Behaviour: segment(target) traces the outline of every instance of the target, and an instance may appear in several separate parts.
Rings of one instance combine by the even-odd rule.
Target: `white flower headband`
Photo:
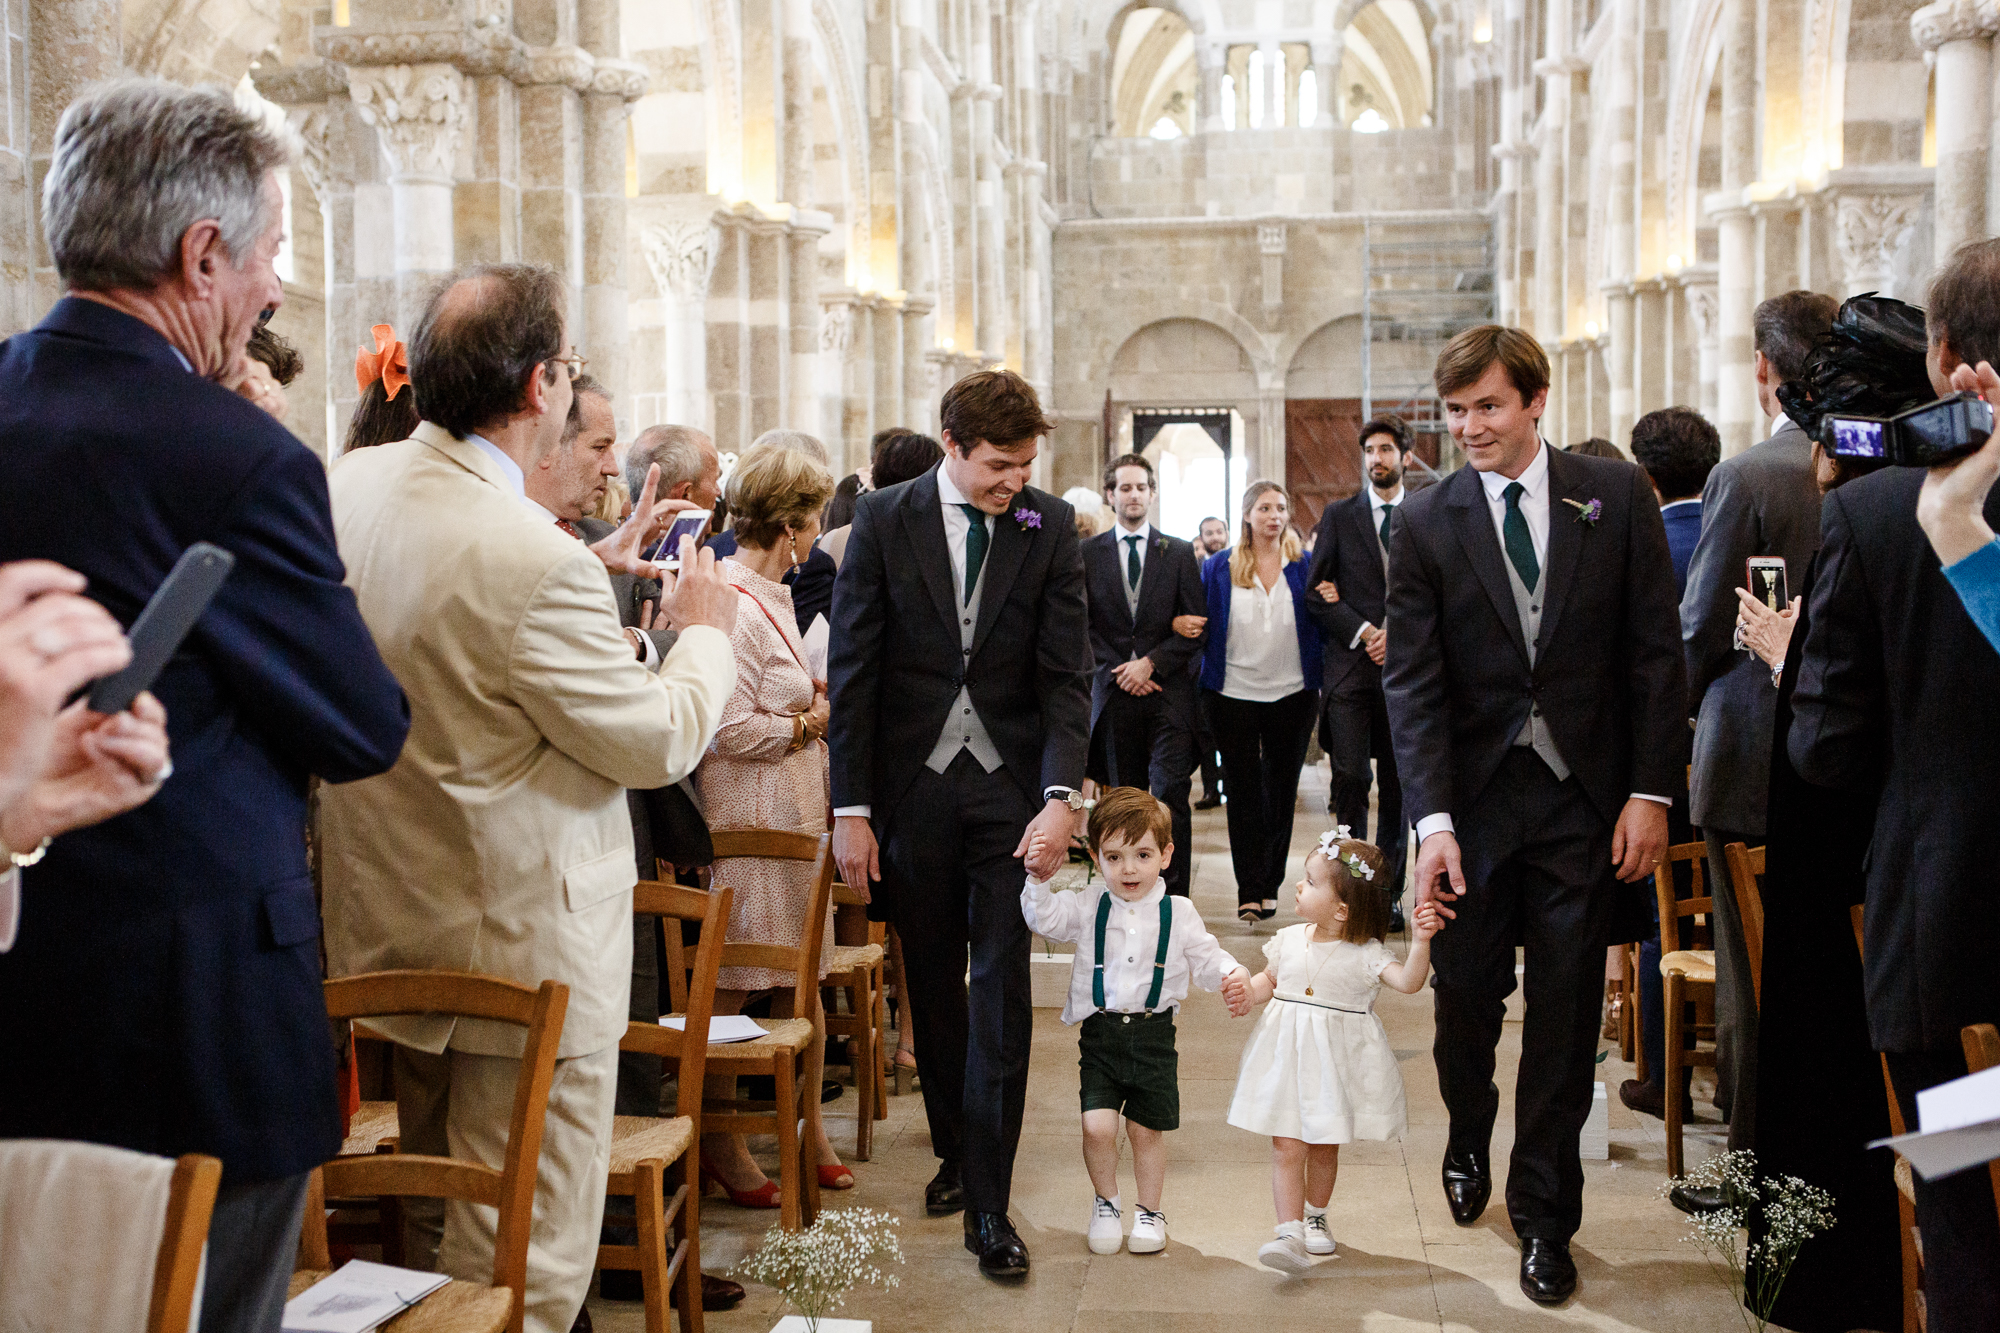
[[[1322,834],[1318,841],[1317,852],[1328,860],[1343,863],[1352,874],[1364,881],[1372,882],[1375,870],[1354,852],[1342,849],[1338,844],[1352,837],[1349,826],[1339,825],[1335,829]]]

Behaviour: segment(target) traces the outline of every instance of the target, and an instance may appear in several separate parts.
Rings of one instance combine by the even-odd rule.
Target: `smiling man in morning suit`
[[[1672,567],[1658,504],[1646,475],[1633,464],[1554,451],[1538,434],[1549,385],[1548,360],[1530,334],[1490,324],[1460,333],[1441,354],[1434,373],[1451,432],[1470,464],[1406,501],[1391,529],[1384,685],[1399,773],[1420,846],[1414,877],[1420,901],[1433,898],[1455,922],[1437,937],[1435,1058],[1451,1128],[1441,1176],[1454,1221],[1471,1226],[1491,1195],[1489,1143],[1499,1104],[1494,1058],[1519,945],[1525,945],[1527,1005],[1517,1079],[1515,1143],[1507,1183],[1507,1210],[1522,1247],[1520,1287],[1536,1303],[1561,1304],[1577,1285],[1568,1245],[1582,1218],[1579,1134],[1590,1108],[1603,963],[1621,887],[1649,875],[1667,844],[1667,812],[1686,763],[1685,680]]]
[[[846,884],[884,896],[903,943],[910,990],[925,997],[914,1009],[927,1118],[940,1169],[925,1194],[932,1216],[965,1208],[965,1243],[989,1276],[1025,1276],[1029,1254],[1006,1216],[1025,1099],[1031,1028],[1028,931],[1018,905],[1024,860],[1033,833],[1044,833],[1044,850],[1025,864],[1040,879],[1059,869],[1073,829],[1088,744],[1089,652],[1083,573],[1071,506],[1026,484],[1042,437],[1051,429],[1028,382],[1009,371],[969,375],[946,391],[940,407],[945,458],[932,472],[860,497],[835,590],[829,661],[834,849]]]

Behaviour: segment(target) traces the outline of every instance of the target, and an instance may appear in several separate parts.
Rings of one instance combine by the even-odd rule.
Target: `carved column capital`
[[[453,65],[438,63],[410,65],[360,66],[349,68],[349,93],[362,116],[375,127],[399,178],[452,182],[459,145],[468,119],[464,77]]]
[[[1913,38],[1920,47],[1932,52],[1950,41],[1986,39],[2000,29],[2000,7],[1991,0],[1938,0],[1917,10],[1910,16],[1910,27]]]
[[[1843,193],[1836,201],[1835,245],[1852,291],[1883,287],[1891,273],[1896,253],[1908,239],[1917,222],[1920,197],[1905,193]]]
[[[315,197],[324,203],[328,197],[330,150],[329,138],[330,124],[329,112],[325,103],[291,108],[287,114],[287,123],[296,135],[301,147],[298,166],[305,174]]]
[[[1683,291],[1698,343],[1709,344],[1716,338],[1718,331],[1719,301],[1718,285],[1713,282],[1692,282],[1684,285]]]
[[[720,230],[709,220],[678,220],[647,225],[641,229],[641,247],[657,287],[663,296],[685,302],[705,299],[720,245]]]

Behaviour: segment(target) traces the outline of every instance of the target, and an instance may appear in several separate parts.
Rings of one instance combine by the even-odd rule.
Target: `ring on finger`
[[[174,766],[170,756],[153,777],[148,785],[162,785],[173,775]]]

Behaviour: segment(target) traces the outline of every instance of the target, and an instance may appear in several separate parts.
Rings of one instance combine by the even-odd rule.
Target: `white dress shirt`
[[[1539,441],[1536,454],[1518,478],[1509,478],[1497,471],[1479,473],[1497,539],[1500,543],[1504,558],[1505,543],[1506,489],[1517,480],[1524,488],[1518,506],[1527,523],[1538,565],[1546,576],[1551,503],[1551,487],[1549,481],[1549,445]],[[1418,819],[1415,828],[1419,846],[1432,832],[1454,832],[1455,826],[1449,812],[1433,812]],[[1635,792],[1631,796],[1669,806],[1673,805],[1671,798]]]
[[[1096,958],[1095,925],[1099,902],[1112,891],[1102,880],[1080,891],[1052,893],[1047,883],[1028,878],[1021,897],[1023,914],[1030,928],[1047,940],[1075,944],[1070,991],[1061,1021],[1072,1026],[1097,1012],[1093,984]],[[1143,1014],[1152,984],[1159,939],[1159,905],[1165,893],[1164,880],[1156,880],[1149,893],[1135,901],[1114,898],[1105,933],[1104,991],[1106,1012]],[[1190,899],[1172,897],[1172,922],[1161,993],[1155,1012],[1177,1009],[1192,986],[1215,992],[1229,973],[1244,970],[1207,930]]]
[[[1228,698],[1257,702],[1276,702],[1305,688],[1291,584],[1281,571],[1274,587],[1266,588],[1256,573],[1251,588],[1232,587],[1223,693]]]
[[[1393,495],[1385,499],[1372,485],[1366,487],[1370,510],[1371,527],[1377,536],[1378,544],[1382,546],[1382,558],[1386,577],[1388,565],[1388,552],[1380,537],[1383,513],[1386,508],[1400,505],[1407,497],[1400,481]],[[1350,641],[1348,647],[1352,649],[1360,647],[1365,637],[1377,627],[1365,620]]]
[[[1138,537],[1137,551],[1142,580],[1150,542],[1151,530],[1149,521],[1142,521],[1138,529],[1129,531],[1120,523],[1113,527],[1119,574],[1127,589],[1128,600],[1136,595],[1136,589],[1127,579],[1129,552],[1135,549],[1129,545],[1128,538]]]

